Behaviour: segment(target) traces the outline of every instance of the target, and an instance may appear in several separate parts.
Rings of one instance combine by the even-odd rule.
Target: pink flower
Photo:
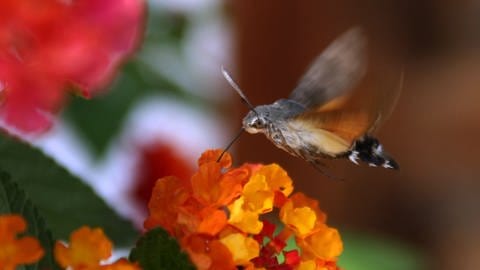
[[[107,84],[111,79],[121,61],[136,48],[140,40],[143,28],[144,4],[143,0],[21,0],[2,0],[0,6],[0,114],[6,123],[26,132],[41,131],[49,127],[50,115],[60,109],[68,89],[76,88],[81,95],[88,97]]]

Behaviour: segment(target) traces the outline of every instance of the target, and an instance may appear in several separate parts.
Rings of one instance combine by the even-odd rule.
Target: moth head
[[[250,111],[245,117],[243,120],[243,126],[245,130],[249,133],[253,134],[261,132],[264,132],[265,129],[267,129],[268,121],[263,115],[259,114],[255,111]]]

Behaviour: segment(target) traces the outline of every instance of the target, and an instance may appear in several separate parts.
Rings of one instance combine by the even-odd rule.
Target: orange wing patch
[[[346,141],[351,145],[353,144],[355,140],[367,133],[372,124],[375,119],[370,113],[359,111],[330,111],[326,112],[309,112],[299,115],[296,120],[310,123],[314,128],[330,132]]]

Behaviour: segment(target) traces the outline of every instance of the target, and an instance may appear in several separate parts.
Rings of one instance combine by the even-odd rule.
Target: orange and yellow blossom
[[[33,263],[39,260],[45,254],[38,240],[32,237],[26,237],[18,238],[17,234],[23,233],[26,229],[27,225],[22,216],[16,215],[0,215],[0,269],[5,270],[14,270],[20,265]]]
[[[280,211],[280,219],[287,227],[294,232],[297,245],[302,251],[302,260],[298,267],[300,270],[313,269],[324,270],[337,269],[336,262],[343,250],[343,243],[337,230],[326,225],[326,214],[321,211],[318,206],[318,202],[308,197],[302,193],[296,193],[285,202]]]
[[[198,270],[229,269],[235,269],[236,267],[235,263],[234,263],[232,254],[228,248],[215,237],[197,234],[192,234],[181,239],[180,243],[184,250],[189,254],[190,258]]]
[[[229,206],[230,214],[229,223],[244,232],[253,234],[257,234],[261,231],[263,224],[259,219],[260,214],[271,212],[276,204],[275,202],[280,201],[277,197],[288,197],[293,190],[292,180],[282,168],[275,163],[270,165],[260,166],[253,170],[252,175],[247,183],[243,186],[242,196]]]
[[[167,177],[158,180],[152,193],[152,197],[149,204],[149,215],[144,223],[145,229],[149,229],[159,226],[163,227],[176,237],[181,237],[195,233],[211,235],[217,235],[227,224],[227,219],[226,206],[230,204],[233,200],[240,196],[244,183],[248,180],[250,172],[249,168],[245,166],[233,169],[228,169],[231,165],[231,156],[226,153],[218,163],[216,160],[221,153],[218,151],[211,150],[205,152],[200,158],[198,162],[199,168],[197,172],[187,181],[173,177]]]
[[[110,258],[113,247],[111,241],[107,238],[102,229],[98,228],[93,229],[86,226],[84,226],[74,231],[70,236],[70,243],[68,246],[58,241],[55,243],[54,253],[56,260],[63,268],[68,268],[75,270],[137,270],[141,269],[137,265],[130,263],[124,259],[121,259],[111,264],[101,265],[101,262]]]
[[[299,193],[289,197],[293,191],[292,180],[284,170],[276,164],[265,165],[257,164],[247,164],[231,169],[232,157],[227,153],[217,162],[222,150],[207,150],[198,160],[198,170],[189,180],[167,177],[157,180],[149,205],[149,215],[144,224],[146,230],[159,226],[163,227],[179,240],[181,246],[188,254],[198,269],[234,269],[238,266],[248,269],[300,269],[331,270],[337,268],[336,261],[342,250],[342,243],[338,232],[325,224],[326,216],[318,207],[318,202]],[[274,236],[275,226],[260,219],[262,215],[272,211],[275,207],[280,208],[280,219],[285,225],[284,230]],[[286,241],[293,234],[300,250],[285,251]],[[280,263],[276,257],[282,253],[286,259]]]

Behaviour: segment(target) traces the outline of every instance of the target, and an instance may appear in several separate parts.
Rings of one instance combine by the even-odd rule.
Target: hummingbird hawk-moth
[[[251,109],[242,121],[242,129],[252,134],[263,133],[273,144],[294,156],[302,158],[320,170],[321,160],[325,158],[346,158],[358,165],[358,161],[364,162],[371,166],[378,166],[390,169],[399,169],[398,164],[384,151],[382,146],[372,134],[391,112],[399,93],[389,93],[391,104],[381,101],[371,103],[367,106],[355,106],[357,97],[352,90],[357,82],[366,74],[366,38],[360,28],[353,28],[340,36],[327,47],[313,62],[296,87],[286,99],[280,99],[271,104],[254,107],[249,101],[228,73],[222,67],[222,72],[225,78]]]

